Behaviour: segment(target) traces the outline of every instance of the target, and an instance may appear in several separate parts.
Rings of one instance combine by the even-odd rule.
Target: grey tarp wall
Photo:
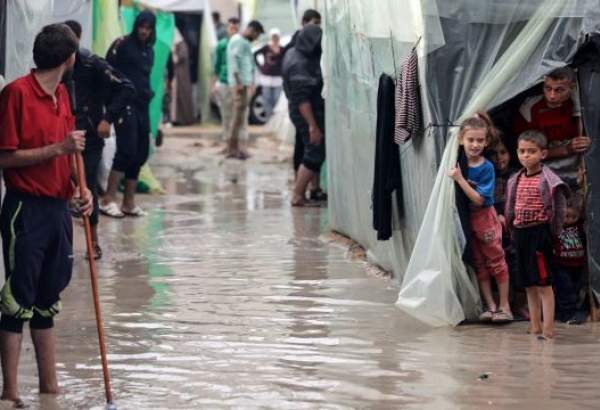
[[[5,72],[5,59],[6,25],[6,2],[1,0],[0,5],[0,75],[4,76]]]
[[[589,185],[588,206],[588,237],[589,265],[592,281],[592,286],[596,295],[600,295],[600,219],[596,213],[600,208],[600,93],[600,33],[595,33],[590,39],[575,60],[578,65],[579,83],[581,96],[583,116],[586,132],[596,140],[586,158]]]
[[[478,109],[489,109],[511,98],[539,81],[547,71],[570,62],[586,32],[594,31],[600,9],[599,1],[535,0],[524,2],[513,0],[498,2],[474,0],[421,2],[424,27],[420,66],[426,130],[423,136],[400,148],[407,215],[390,242],[378,242],[371,226],[370,192],[373,173],[377,80],[382,71],[393,75],[411,45],[361,33],[353,15],[362,13],[361,19],[367,19],[371,9],[367,3],[359,0],[344,2],[331,0],[326,9],[326,46],[328,66],[327,122],[328,156],[330,179],[330,214],[332,228],[350,236],[365,246],[372,261],[392,270],[405,290],[407,274],[416,292],[407,292],[404,309],[433,325],[454,324],[477,313],[478,296],[476,288],[457,259],[461,245],[459,228],[454,209],[453,185],[444,179],[445,170],[436,178],[450,128],[439,125],[459,122],[460,118]],[[388,9],[389,20],[400,26],[408,17]],[[440,187],[430,199],[430,194],[437,179]],[[447,207],[447,212],[428,212],[437,207]],[[454,288],[454,295],[444,299],[449,286]],[[380,20],[380,32],[387,29],[385,20]],[[417,232],[427,227],[417,239]],[[410,259],[412,269],[406,271]],[[450,149],[456,147],[454,139]]]

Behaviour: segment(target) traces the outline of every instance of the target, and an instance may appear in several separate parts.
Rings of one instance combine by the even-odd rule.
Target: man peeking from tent
[[[519,114],[514,125],[514,135],[518,135],[527,130],[539,130],[547,137],[549,145],[548,154],[545,164],[558,174],[573,190],[577,191],[581,185],[582,161],[582,156],[589,148],[591,144],[591,138],[582,135],[583,130],[580,110],[572,97],[577,92],[575,72],[570,68],[566,67],[554,70],[544,77],[543,94],[531,97],[525,100],[519,110]]]
[[[67,90],[61,83],[64,74],[73,67],[78,46],[77,38],[67,26],[60,24],[45,26],[34,40],[33,57],[37,69],[7,85],[0,95],[0,166],[3,170],[7,191],[0,215],[0,229],[3,241],[6,281],[0,293],[0,353],[3,377],[2,400],[10,400],[21,406],[17,382],[17,375],[24,323],[28,321],[37,360],[40,393],[59,394],[56,376],[54,323],[53,318],[61,309],[60,294],[71,280],[73,259],[71,218],[69,203],[75,192],[76,181],[72,154],[83,151],[85,144],[85,131],[73,131],[74,122]],[[84,198],[78,200],[80,212],[90,216],[93,206],[92,194],[86,189]]]
[[[115,128],[117,139],[117,148],[109,178],[106,194],[100,206],[100,211],[105,215],[117,218],[121,218],[127,215],[137,217],[146,215],[144,211],[135,203],[135,195],[139,174],[142,167],[148,159],[150,147],[150,129],[149,106],[154,94],[151,88],[150,77],[154,59],[153,45],[156,37],[156,16],[151,12],[145,9],[137,16],[132,32],[128,35],[115,40],[108,51],[106,59],[110,64],[132,82],[135,88],[136,94],[131,104],[125,107],[125,111],[119,120],[115,122]],[[124,176],[125,186],[122,206],[119,208],[116,202],[117,189]]]

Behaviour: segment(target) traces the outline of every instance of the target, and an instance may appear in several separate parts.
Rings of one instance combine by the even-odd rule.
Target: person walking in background
[[[283,49],[280,44],[280,40],[281,34],[279,29],[274,28],[269,31],[269,43],[258,50],[254,53],[255,61],[260,73],[258,82],[261,87],[261,93],[265,102],[266,116],[267,120],[271,118],[274,109],[279,99],[282,88],[283,81],[281,75],[281,69],[283,57]],[[258,60],[262,59],[262,63]]]
[[[229,18],[227,28],[228,36],[219,41],[215,51],[214,66],[214,79],[213,94],[216,102],[219,108],[223,130],[223,139],[229,138],[233,114],[233,96],[228,81],[227,46],[231,37],[239,32],[240,21],[236,18]],[[247,132],[244,128],[241,132]]]
[[[85,149],[85,132],[73,130],[74,123],[67,90],[61,83],[64,74],[73,68],[78,41],[70,29],[62,24],[53,24],[43,28],[34,40],[33,57],[36,67],[31,73],[7,85],[0,94],[0,166],[3,170],[7,191],[0,216],[0,230],[2,235],[6,280],[0,292],[0,353],[3,380],[1,400],[12,401],[18,409],[25,407],[20,399],[17,378],[24,324],[28,321],[38,366],[39,391],[43,394],[60,394],[56,373],[54,317],[61,309],[60,293],[68,286],[72,275],[73,257],[72,225],[69,203],[76,193],[73,154]],[[93,197],[88,188],[77,201],[80,212],[89,216],[93,207]]]
[[[109,65],[107,61],[93,54],[88,50],[81,48],[77,51],[72,77],[75,100],[72,108],[76,117],[76,129],[86,130],[86,146],[83,153],[87,186],[92,192],[94,199],[94,209],[90,218],[95,259],[101,258],[102,254],[98,236],[99,205],[98,198],[98,173],[104,145],[104,140],[110,136],[111,124],[120,120],[120,116],[126,106],[133,98],[135,94],[135,88],[131,82]],[[82,29],[78,22],[72,20],[64,22],[72,31],[80,41]]]
[[[154,95],[150,83],[150,76],[154,59],[153,46],[156,36],[156,18],[152,12],[145,10],[137,16],[132,32],[128,35],[117,39],[111,46],[107,54],[107,61],[114,67],[125,75],[135,86],[136,96],[131,105],[127,105],[122,115],[122,120],[115,122],[115,128],[117,139],[117,149],[109,177],[106,194],[102,200],[100,209],[103,214],[111,217],[120,218],[126,216],[142,216],[146,214],[135,202],[135,196],[140,169],[148,158],[150,146],[150,133],[149,104]],[[120,210],[116,202],[117,190],[123,177],[125,177],[125,186],[122,206]]]
[[[291,120],[296,128],[297,134],[304,141],[304,147],[302,161],[297,174],[295,186],[291,202],[292,206],[304,206],[316,204],[305,200],[306,190],[309,183],[320,171],[325,159],[325,105],[321,94],[323,86],[323,79],[320,66],[322,30],[318,25],[309,24],[297,36],[296,45],[285,54],[283,65],[283,84],[289,100],[289,111]]]
[[[217,39],[219,41],[227,37],[228,33],[226,25],[222,22],[221,23],[221,18],[220,13],[215,11],[212,14],[213,23],[215,28]]]
[[[240,132],[244,125],[248,120],[248,113],[250,98],[254,91],[254,74],[255,70],[254,57],[251,48],[251,42],[255,41],[264,31],[262,24],[257,21],[251,21],[245,29],[243,33],[233,35],[228,44],[227,50],[228,80],[233,96],[233,113],[226,155],[227,158],[233,158],[243,160],[248,158],[248,154],[244,147],[240,147]]]
[[[320,174],[315,174],[309,185],[309,199],[317,201],[323,201],[327,200],[327,195],[320,187]],[[304,143],[302,138],[296,131],[295,143],[293,157],[293,164],[295,176],[297,177],[299,167],[301,165],[304,153]],[[303,14],[301,22],[302,28],[310,24],[319,25],[320,27],[322,20],[321,15],[316,9],[307,9]],[[290,41],[284,48],[283,54],[285,54],[295,46],[297,38],[301,30],[295,32]],[[289,101],[289,96],[286,95],[288,99]]]

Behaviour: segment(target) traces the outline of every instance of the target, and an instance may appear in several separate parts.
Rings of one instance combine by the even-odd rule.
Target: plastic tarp
[[[82,42],[83,47],[91,47],[91,19],[92,5],[91,0],[76,0],[72,1],[64,0],[8,0],[6,7],[6,44],[5,57],[6,65],[5,69],[7,81],[11,81],[28,73],[30,69],[34,67],[32,54],[33,44],[36,35],[44,25],[72,19],[79,21],[83,25]]]
[[[5,55],[6,33],[6,12],[7,6],[6,2],[0,2],[0,75],[3,76],[5,69]]]
[[[355,0],[327,0],[321,10],[324,20],[324,53],[322,63],[326,84],[326,121],[329,222],[332,229],[352,238],[365,247],[369,260],[387,270],[393,271],[395,278],[401,278],[411,253],[433,184],[436,168],[436,142],[431,131],[423,137],[412,140],[400,148],[404,190],[407,194],[405,206],[406,215],[390,241],[378,242],[372,225],[371,194],[374,166],[377,90],[379,77],[384,72],[393,75],[398,71],[405,56],[422,34],[420,24],[399,11],[413,8],[414,1],[403,0],[393,7],[397,14],[391,17],[383,17],[388,7],[372,7],[372,2]],[[390,25],[384,30],[377,27],[376,21],[387,21]],[[392,30],[400,21],[404,26],[402,30]]]
[[[16,0],[7,0],[6,32],[5,77],[8,82],[28,73],[33,66],[32,52],[34,39],[36,34],[52,18],[53,0],[26,1]]]
[[[511,98],[539,81],[544,73],[570,62],[585,32],[591,31],[598,22],[599,1],[543,0],[494,2],[474,0],[446,1],[422,0],[420,12],[412,1],[396,2],[394,6],[375,11],[370,2],[359,0],[327,0],[325,10],[326,71],[329,82],[327,97],[327,121],[330,222],[332,228],[355,239],[367,249],[371,261],[393,272],[401,285],[398,304],[402,309],[432,325],[455,325],[465,318],[472,318],[478,313],[479,297],[475,281],[467,273],[460,257],[464,243],[454,203],[454,185],[445,171],[456,162],[457,142],[450,126],[479,109],[489,109]],[[411,47],[421,35],[419,67],[425,126],[424,135],[400,146],[406,214],[389,242],[378,242],[371,226],[370,191],[372,184],[374,157],[377,81],[382,71],[394,76]],[[394,32],[391,22],[403,28]],[[414,15],[423,17],[419,22],[413,19]]]
[[[100,56],[104,57],[114,40],[122,35],[122,28],[120,24],[119,13],[119,7],[117,2],[113,0],[94,0],[93,5],[93,24],[92,47],[93,52]]]

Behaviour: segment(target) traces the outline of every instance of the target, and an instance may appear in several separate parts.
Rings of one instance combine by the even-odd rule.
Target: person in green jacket
[[[223,141],[229,134],[232,121],[233,111],[233,98],[231,90],[228,84],[228,76],[227,49],[230,38],[234,35],[239,32],[240,23],[239,19],[234,17],[229,19],[227,29],[228,36],[219,41],[215,51],[213,72],[214,76],[213,96],[219,108],[220,112],[223,129]]]

